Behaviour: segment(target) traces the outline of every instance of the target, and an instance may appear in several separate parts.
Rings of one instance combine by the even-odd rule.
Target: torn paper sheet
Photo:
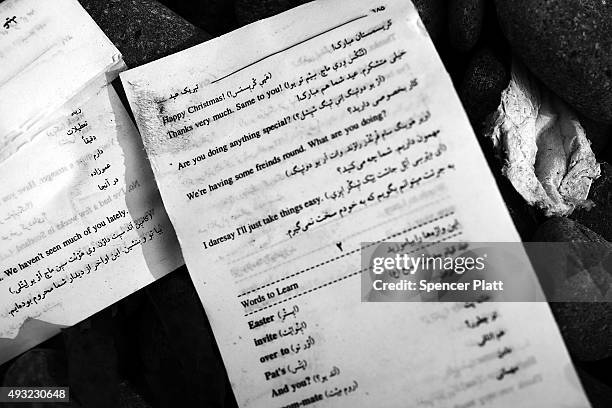
[[[33,135],[52,119],[53,114],[71,98],[95,81],[104,85],[117,76],[119,71],[126,68],[120,53],[76,0],[41,1],[35,0],[5,0],[0,5],[0,37],[0,163],[28,141],[27,136]]]
[[[240,408],[297,407],[507,407],[524,405],[589,407],[546,303],[489,303],[503,317],[477,333],[465,328],[465,314],[450,312],[450,303],[362,303],[362,277],[369,272],[361,263],[361,243],[394,240],[410,243],[440,241],[518,241],[518,236],[450,80],[411,2],[406,0],[329,0],[312,2],[121,75],[168,212],[177,231],[190,274],[208,316]],[[475,339],[492,329],[508,332],[501,342],[480,348]],[[497,375],[505,364],[519,364],[521,371],[500,380]],[[524,254],[514,266],[534,276]],[[515,350],[503,362],[495,353],[506,346]]]
[[[3,187],[0,196],[0,340],[0,363],[15,356],[14,350],[25,351],[24,347],[31,346],[32,339],[5,347],[6,340],[14,338],[17,343],[23,341],[20,331],[24,322],[31,318],[46,322],[35,334],[36,340],[45,339],[59,332],[59,327],[73,325],[147,285],[183,264],[180,250],[172,227],[165,212],[135,128],[113,88],[109,86],[101,89],[82,106],[67,106],[61,110],[65,116],[44,130],[0,166]]]
[[[529,204],[542,209],[547,216],[565,216],[571,214],[575,208],[588,205],[587,197],[592,181],[600,176],[600,167],[597,163],[583,128],[569,106],[559,98],[537,82],[525,68],[515,63],[512,70],[512,76],[509,86],[503,91],[500,105],[490,118],[487,132],[504,163],[502,171],[516,189]]]
[[[114,89],[106,82],[115,75],[120,54],[76,1],[38,2],[23,0],[0,3],[0,17],[16,16],[8,29],[0,26],[0,58],[2,65],[0,92],[0,130],[18,129],[17,133],[2,133],[0,208],[0,364],[58,333],[61,328],[73,325],[140,289],[183,264],[176,236],[164,209],[138,133]],[[45,115],[26,114],[38,106]],[[73,39],[58,44],[57,38]]]

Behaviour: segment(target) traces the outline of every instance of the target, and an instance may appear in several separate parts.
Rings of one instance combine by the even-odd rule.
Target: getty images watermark
[[[576,302],[606,302],[612,300],[612,253],[607,246],[596,243],[472,243],[462,242],[420,243],[398,242],[372,243],[364,242],[361,249],[362,271],[362,301],[373,302],[429,302],[433,301],[468,302],[482,301],[533,302],[541,301]]]

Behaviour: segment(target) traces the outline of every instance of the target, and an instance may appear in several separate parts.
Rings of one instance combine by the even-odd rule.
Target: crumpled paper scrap
[[[486,137],[491,138],[498,154],[504,162],[502,172],[510,181],[515,188],[529,204],[542,209],[547,216],[568,216],[578,207],[588,207],[590,203],[587,198],[593,180],[600,176],[601,171],[583,128],[569,106],[554,94],[539,84],[526,69],[514,62],[512,69],[512,77],[508,86],[502,93],[500,105],[494,113],[489,117],[485,133]]]

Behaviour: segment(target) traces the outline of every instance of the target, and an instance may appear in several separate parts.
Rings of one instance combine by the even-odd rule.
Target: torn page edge
[[[588,207],[590,202],[587,198],[592,181],[600,176],[600,167],[595,158],[584,130],[569,107],[555,95],[544,88],[516,61],[513,65],[511,82],[502,93],[500,105],[488,120],[485,136],[491,139],[499,157],[503,162],[502,172],[528,203],[543,210],[547,216],[559,215],[564,216],[571,214],[576,207]]]

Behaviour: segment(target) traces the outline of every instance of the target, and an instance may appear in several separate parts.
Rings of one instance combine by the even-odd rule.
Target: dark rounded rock
[[[603,161],[607,162],[608,163],[612,163],[612,139],[604,150],[604,151],[600,153],[599,158]]]
[[[238,22],[241,25],[245,25],[280,13],[302,4],[306,3],[310,0],[260,0],[256,1],[248,0],[235,0],[235,11]]]
[[[612,165],[605,163],[601,163],[602,176],[593,182],[588,198],[593,202],[592,207],[577,209],[570,217],[596,232],[608,241],[612,243]]]
[[[131,68],[171,54],[210,39],[211,36],[188,22],[155,0],[111,0],[107,1],[87,0],[78,0],[122,54],[127,65]]]
[[[119,399],[119,408],[152,408],[144,399],[132,386],[129,382],[125,381],[119,385],[120,398]]]
[[[234,2],[229,0],[202,0],[198,1],[188,0],[161,0],[162,3],[183,17],[188,21],[210,34],[217,36],[228,32],[236,28],[237,24],[234,9]]]
[[[67,381],[67,366],[65,356],[60,352],[55,350],[41,349],[34,349],[25,353],[16,359],[8,370],[3,381],[4,386],[29,386],[33,387],[40,386],[65,386]]]
[[[419,13],[419,15],[433,41],[437,46],[441,43],[442,39],[446,34],[447,18],[447,4],[446,0],[412,0]]]
[[[478,124],[484,120],[486,116],[492,112],[498,107],[501,97],[501,93],[508,85],[510,78],[508,70],[501,61],[488,49],[484,49],[475,54],[468,64],[466,71],[459,87],[459,96],[468,115],[473,124]]]
[[[223,406],[229,381],[200,300],[185,268],[181,268],[145,288],[151,305],[141,311],[142,316],[139,320],[139,351],[143,367],[142,374],[158,406],[165,407],[185,406],[202,407],[212,407]]]
[[[535,241],[551,243],[547,245],[534,244],[538,247],[532,251],[532,262],[549,300],[557,302],[561,301],[600,302],[611,299],[607,293],[612,286],[612,276],[607,263],[612,261],[612,245],[596,233],[570,219],[558,217],[547,221],[539,228],[534,237]]]
[[[589,303],[560,302],[551,304],[551,308],[568,349],[573,357],[581,361],[595,361],[612,356],[612,324],[610,320],[612,309],[610,303]]]
[[[581,224],[568,218],[560,217],[552,217],[541,225],[536,232],[533,241],[546,242],[607,242],[604,238],[595,232]]]
[[[590,243],[590,245],[568,245],[568,253],[559,253],[559,257],[552,261],[558,262],[558,273],[563,273],[565,269],[563,262],[572,262],[572,265],[577,265],[578,272],[566,280],[568,284],[558,288],[557,297],[561,299],[591,299],[601,297],[601,293],[592,282],[603,282],[609,289],[610,281],[609,271],[595,266],[606,262],[612,252],[612,244],[608,243],[605,239],[589,229],[567,218],[553,217],[544,223],[536,232],[532,241],[541,242],[557,242]],[[569,351],[573,357],[581,361],[591,361],[598,360],[612,356],[612,304],[608,302],[551,302],[551,308]]]
[[[591,143],[591,148],[598,157],[605,149],[608,145],[612,145],[612,124],[597,122],[583,116],[579,118],[580,123],[584,129],[587,137]]]
[[[582,369],[578,368],[577,371],[585,392],[593,408],[609,408],[612,401],[612,387],[605,384]]]
[[[500,24],[514,51],[540,80],[580,112],[594,120],[612,123],[612,3],[598,0],[495,0]]]
[[[57,350],[41,349],[34,349],[25,353],[16,359],[6,372],[2,386],[7,387],[64,387],[68,386],[67,365],[65,355]],[[35,403],[27,404],[28,407],[37,408],[57,408],[61,407],[72,408],[81,406],[72,400],[70,403]],[[19,408],[25,405],[22,403],[1,405],[7,408]]]
[[[119,374],[117,352],[115,346],[113,321],[108,308],[72,327],[62,330],[68,363],[68,377],[71,393],[85,406],[93,408],[101,407],[119,406]],[[104,390],[103,394],[99,390]]]
[[[448,7],[448,22],[450,43],[453,48],[460,52],[465,52],[471,50],[476,44],[482,30],[485,11],[485,0],[450,0]]]

